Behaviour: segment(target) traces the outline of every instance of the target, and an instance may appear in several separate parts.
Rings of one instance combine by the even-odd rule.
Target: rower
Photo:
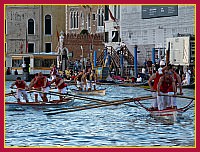
[[[35,76],[31,81],[29,85],[29,89],[32,90],[30,89],[34,89],[38,91],[41,91],[41,87],[37,80],[38,80],[38,73],[35,73]],[[40,102],[38,101],[38,97],[39,93],[38,92],[34,92],[35,100],[35,102]]]
[[[39,74],[38,74],[41,80],[41,89],[43,93],[41,96],[41,97],[43,100],[43,102],[48,102],[47,95],[48,92],[49,94],[50,86],[50,81],[48,81],[48,79],[45,75],[44,77],[41,71]]]
[[[76,82],[77,88],[80,90],[78,91],[82,91],[82,85],[81,80],[83,73],[81,70],[75,78],[74,77],[75,84]]]
[[[92,69],[90,76],[91,86],[95,87],[94,88],[95,91],[96,89],[97,76],[94,69],[93,71]]]
[[[81,79],[81,83],[84,91],[86,91],[86,84],[87,86],[86,79],[86,73],[84,69],[83,72]]]
[[[175,85],[175,93],[177,93],[177,87],[179,87],[180,93],[178,94],[183,95],[182,89],[182,85],[180,76],[176,73],[174,68],[173,65],[168,65],[169,72],[173,73],[172,74],[173,79],[174,77]],[[171,96],[170,98],[169,96],[169,100],[168,107],[169,107],[177,109],[176,98],[176,97]],[[171,88],[173,87],[169,88],[168,93],[170,95],[174,95],[173,92],[173,88]]]
[[[164,74],[159,80],[157,88],[158,94],[157,102],[158,104],[158,110],[162,110],[168,108],[167,105],[168,107],[169,98],[168,93],[171,88],[175,95],[175,82],[173,76],[172,78],[172,73],[167,70],[165,70]]]
[[[60,75],[57,74],[56,77],[56,79],[52,80],[50,84],[55,83],[56,87],[57,89],[58,87],[58,92],[62,94],[65,94],[66,93],[66,89],[67,85],[64,81],[60,76]],[[61,95],[60,97],[60,101],[63,101],[63,97]]]
[[[86,74],[86,80],[88,91],[91,91],[91,82],[90,78],[91,72],[91,68],[88,68],[88,72]]]
[[[27,93],[25,89],[28,89],[28,86],[25,81],[21,80],[21,77],[17,77],[15,82],[12,84],[10,88],[13,88],[14,85],[16,85],[17,89],[16,93],[17,91],[16,97],[17,95],[16,99],[17,97],[17,102],[20,103],[21,101],[20,100],[20,96],[23,95],[23,96],[26,101],[26,102],[30,102],[29,101],[27,97]]]
[[[157,87],[160,77],[163,76],[162,68],[159,68],[157,72],[155,73],[149,78],[148,83],[150,87],[152,94],[153,97],[156,97],[155,100],[152,101],[152,108],[151,106],[150,110],[158,110],[157,95]],[[154,81],[153,86],[152,85],[152,81]]]

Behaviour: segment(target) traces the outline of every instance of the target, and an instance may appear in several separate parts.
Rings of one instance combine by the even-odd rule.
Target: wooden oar
[[[97,99],[92,98],[81,96],[75,95],[66,93],[64,94],[58,92],[48,91],[50,92],[45,94],[48,94],[55,95],[63,97],[69,96],[67,97],[74,97],[76,99],[84,100],[96,102],[101,103],[106,102],[108,101]],[[42,93],[44,92],[36,90],[31,90],[31,92],[35,92]]]
[[[61,113],[70,112],[76,111],[89,109],[102,107],[114,105],[124,104],[125,103],[134,102],[134,101],[139,99],[141,100],[145,100],[155,98],[151,96],[144,96],[146,97],[132,98],[120,100],[111,101],[106,103],[96,104],[87,104],[82,106],[78,106],[70,108],[67,108],[57,109],[45,111],[46,112],[51,112],[46,114],[48,115],[52,115]],[[58,110],[62,110],[63,111],[58,111]],[[52,112],[55,111],[57,112]]]
[[[10,93],[6,93],[5,96],[11,96],[17,92],[12,92]]]

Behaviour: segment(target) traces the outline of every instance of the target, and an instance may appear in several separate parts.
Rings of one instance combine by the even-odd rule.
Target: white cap
[[[158,71],[159,74],[163,74],[162,69],[163,68],[159,68]]]

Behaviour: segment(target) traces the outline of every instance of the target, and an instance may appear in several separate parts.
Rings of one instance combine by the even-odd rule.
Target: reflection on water
[[[177,117],[177,121],[165,120],[153,118],[143,109],[133,104],[135,103],[129,103],[134,106],[123,105],[111,106],[94,109],[79,111],[48,116],[44,114],[43,109],[31,108],[7,110],[5,117],[6,136],[5,140],[6,146],[66,146],[68,147],[75,146],[126,146],[194,146],[194,108],[188,110],[188,111]],[[107,89],[106,96],[100,97],[95,96],[92,98],[98,98],[109,101],[114,100],[122,99],[126,97],[134,97],[150,95],[150,93],[140,88],[129,87],[107,86],[100,86]],[[184,95],[189,96],[194,96],[194,90],[184,89]],[[178,100],[178,105],[181,107],[187,104],[189,100],[183,99]],[[75,99],[74,105],[80,105],[89,101],[79,100]],[[6,92],[10,92],[9,88],[10,82],[6,82]],[[151,101],[144,101],[144,102],[147,107]],[[12,96],[5,100],[14,100]]]

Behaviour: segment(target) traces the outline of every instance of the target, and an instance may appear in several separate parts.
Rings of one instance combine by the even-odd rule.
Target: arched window
[[[28,22],[28,34],[34,34],[34,20],[33,19],[29,19]]]
[[[45,34],[47,35],[51,35],[51,16],[50,15],[46,15],[45,18]]]
[[[70,28],[72,29],[79,28],[79,13],[77,12],[70,12]]]

